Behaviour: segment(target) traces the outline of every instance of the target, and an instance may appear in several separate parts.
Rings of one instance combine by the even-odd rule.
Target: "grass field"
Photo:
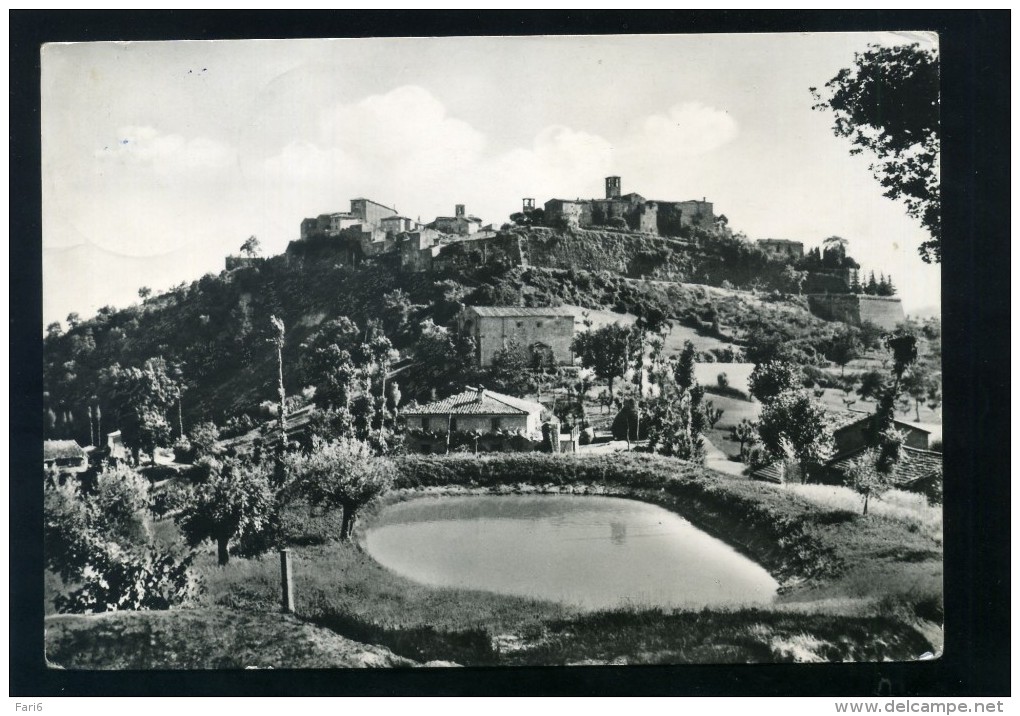
[[[716,349],[728,348],[733,345],[712,336],[702,335],[690,327],[684,326],[674,320],[672,329],[666,332],[664,336],[664,348],[668,355],[680,354],[686,341],[691,341],[697,351],[705,351]],[[612,323],[618,323],[625,326],[629,326],[635,323],[637,318],[634,314],[626,313],[621,313],[605,310],[585,309],[581,307],[568,305],[562,307],[573,311],[576,319],[576,330],[585,330],[582,322],[586,317],[592,321],[592,328],[596,329]]]

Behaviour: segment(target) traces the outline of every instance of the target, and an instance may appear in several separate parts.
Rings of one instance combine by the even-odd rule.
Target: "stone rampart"
[[[839,321],[858,326],[866,322],[871,323],[885,330],[891,330],[906,319],[900,299],[895,297],[883,297],[854,294],[813,294],[808,296],[809,307],[813,314],[826,320]]]

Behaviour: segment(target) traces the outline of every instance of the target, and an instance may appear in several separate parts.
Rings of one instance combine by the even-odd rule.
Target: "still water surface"
[[[589,609],[626,605],[674,607],[764,603],[773,600],[778,584],[762,567],[675,514],[657,506],[633,500],[597,496],[515,495],[511,496],[449,496],[416,499],[386,507],[366,535],[367,550],[381,564],[413,580],[430,585],[481,589],[500,593],[549,599]]]

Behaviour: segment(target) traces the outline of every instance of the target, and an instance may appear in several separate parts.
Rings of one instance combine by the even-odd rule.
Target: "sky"
[[[134,304],[143,285],[157,292],[223,269],[223,260],[254,234],[270,256],[298,237],[301,218],[349,209],[349,199],[365,196],[426,222],[464,203],[470,213],[498,226],[521,207],[521,198],[601,198],[606,175],[621,175],[624,191],[659,200],[709,199],[734,229],[756,238],[786,238],[814,246],[833,234],[849,240],[849,251],[866,269],[891,274],[908,313],[939,310],[940,267],[922,263],[916,249],[927,235],[898,202],[884,198],[864,156],[850,156],[848,142],[832,135],[832,114],[812,110],[810,87],[821,87],[870,43],[938,42],[934,36],[908,33],[824,33],[806,34],[338,39],[48,44],[42,50],[43,322],[63,321],[71,311],[89,318],[100,306]]]

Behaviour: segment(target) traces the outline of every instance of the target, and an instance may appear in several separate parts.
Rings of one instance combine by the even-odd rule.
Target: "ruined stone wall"
[[[882,297],[853,294],[813,294],[808,297],[810,310],[815,315],[826,320],[839,321],[858,326],[866,322],[872,323],[885,330],[891,330],[906,319],[900,299],[895,297]]]
[[[494,263],[506,263],[510,265],[527,265],[526,259],[522,254],[521,240],[518,235],[498,233],[494,236],[451,243],[441,247],[440,252],[431,259],[431,269],[440,270]]]

